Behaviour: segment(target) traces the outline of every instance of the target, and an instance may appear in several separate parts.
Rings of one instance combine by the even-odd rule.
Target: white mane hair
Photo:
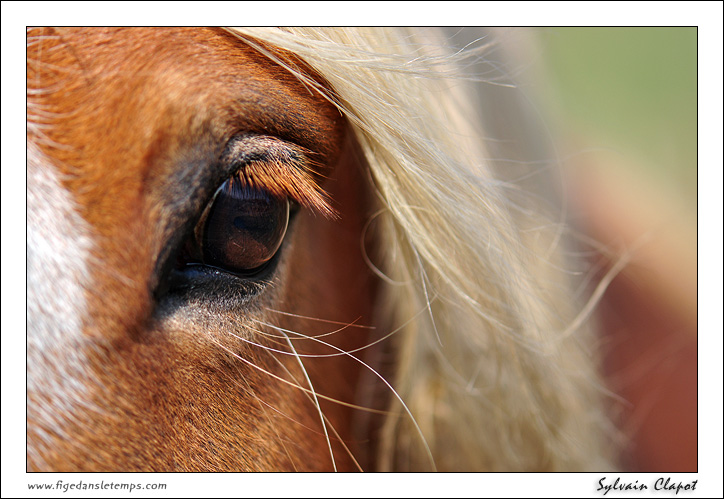
[[[502,49],[486,38],[458,52],[449,49],[445,33],[432,29],[330,28],[257,29],[233,28],[232,32],[282,64],[337,105],[350,122],[365,158],[381,211],[369,223],[381,249],[373,264],[386,284],[379,308],[390,331],[400,328],[390,341],[396,342],[395,374],[390,381],[415,418],[413,423],[393,397],[377,458],[380,470],[431,470],[435,466],[437,470],[534,471],[612,470],[611,429],[603,408],[604,392],[598,379],[594,340],[588,325],[586,299],[573,283],[578,256],[569,244],[563,208],[528,190],[531,184],[549,192],[555,162],[538,163],[517,154],[543,137],[530,134],[513,144],[497,140],[494,122],[506,119],[506,106],[488,96],[507,84],[480,72],[487,55]],[[325,79],[332,91],[328,91],[269,47],[291,52]],[[504,150],[513,151],[506,159],[496,156]],[[509,95],[520,91],[505,87]]]

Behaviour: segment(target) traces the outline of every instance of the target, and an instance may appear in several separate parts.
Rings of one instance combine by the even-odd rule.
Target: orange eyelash
[[[339,217],[338,213],[331,205],[332,201],[329,196],[319,185],[314,177],[320,177],[319,170],[309,158],[312,153],[294,144],[284,143],[277,139],[269,137],[251,137],[248,142],[244,140],[232,146],[232,150],[242,153],[238,157],[243,158],[243,166],[237,174],[237,178],[246,185],[252,188],[265,190],[274,197],[292,199],[300,205],[319,213],[327,218],[334,219]]]
[[[304,207],[316,211],[328,218],[338,218],[338,213],[331,207],[331,200],[325,191],[321,189],[313,177],[313,171],[302,161],[296,161],[292,163],[274,158],[259,161],[251,161],[245,165],[244,169],[239,172],[238,178],[248,186],[257,189],[264,189],[271,195],[275,197],[289,197]]]

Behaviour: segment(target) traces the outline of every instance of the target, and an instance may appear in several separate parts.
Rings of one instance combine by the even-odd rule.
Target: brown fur
[[[247,341],[289,352],[285,340],[252,333],[256,329],[280,337],[267,323],[311,336],[342,328],[338,325],[284,315],[283,311],[343,323],[372,324],[373,279],[363,260],[359,240],[365,218],[373,211],[351,138],[347,137],[346,124],[335,107],[266,58],[219,29],[35,29],[28,32],[28,89],[44,91],[29,99],[29,120],[49,125],[41,136],[29,137],[52,162],[91,228],[95,246],[87,295],[88,309],[78,347],[87,361],[83,383],[88,396],[83,402],[58,400],[42,389],[28,393],[28,406],[43,405],[52,412],[71,405],[74,413],[60,415],[53,424],[28,414],[28,469],[45,471],[216,470],[331,470],[332,462],[318,411],[306,392],[275,379],[274,375],[309,387],[296,359],[290,355],[275,355]],[[198,169],[213,167],[229,138],[242,133],[277,137],[314,153],[321,175],[331,178],[323,184],[341,218],[338,222],[302,210],[285,245],[285,253],[271,285],[243,307],[212,308],[202,301],[183,308],[156,301],[159,256],[179,223],[167,195],[184,191],[178,179],[200,182]],[[361,364],[342,354],[326,358],[302,358],[316,393],[351,404],[361,403],[352,395],[360,381]],[[339,435],[330,432],[337,469],[356,469],[339,440],[362,457],[352,433],[353,408],[323,399],[322,411]],[[374,339],[374,329],[351,327],[322,339],[345,351],[360,347]],[[313,341],[296,341],[299,354],[333,354],[337,351]],[[181,197],[175,201],[189,210],[198,209],[204,200]],[[46,352],[55,363],[67,362],[61,352]],[[276,181],[289,193],[300,185],[286,186],[282,171]],[[338,293],[339,289],[355,289],[355,293]]]

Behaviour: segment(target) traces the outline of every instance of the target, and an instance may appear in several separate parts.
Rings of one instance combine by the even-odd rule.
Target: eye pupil
[[[202,222],[201,256],[204,264],[220,268],[238,274],[251,274],[257,271],[273,258],[282,243],[287,227],[289,215],[289,201],[275,198],[262,190],[250,188],[235,179],[229,179],[217,190],[206,217]]]
[[[250,224],[248,218],[247,220],[243,219],[245,218],[240,216],[235,218],[234,219],[234,226],[239,229],[242,230],[250,230],[252,225],[253,224]]]

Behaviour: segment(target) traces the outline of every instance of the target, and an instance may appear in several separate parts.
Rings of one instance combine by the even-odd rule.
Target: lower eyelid
[[[246,278],[229,273],[223,270],[204,265],[190,265],[182,269],[173,271],[169,278],[169,290],[159,303],[159,312],[167,312],[169,307],[176,308],[188,305],[192,303],[210,303],[238,312],[245,308],[254,299],[263,293],[269,283],[273,269],[264,269],[260,275],[264,278]]]

